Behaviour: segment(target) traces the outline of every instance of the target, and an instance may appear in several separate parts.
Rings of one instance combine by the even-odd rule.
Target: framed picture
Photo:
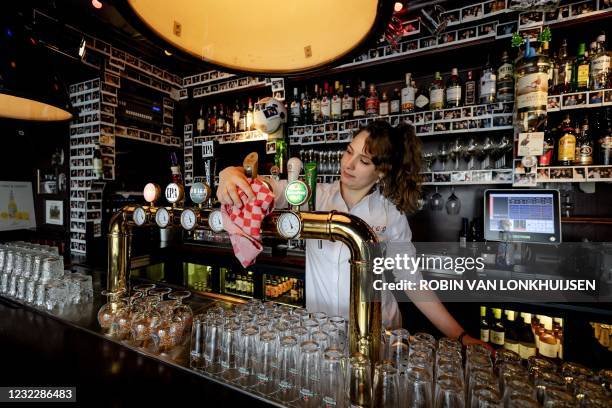
[[[45,223],[53,225],[60,225],[60,226],[64,224],[63,219],[63,200],[45,200]]]

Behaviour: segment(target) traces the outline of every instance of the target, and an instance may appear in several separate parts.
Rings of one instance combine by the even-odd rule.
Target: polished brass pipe
[[[379,360],[382,322],[381,303],[373,297],[372,284],[373,278],[371,264],[373,258],[377,256],[376,235],[364,221],[353,215],[334,211],[330,212],[298,212],[302,222],[301,238],[310,239],[318,239],[342,242],[348,246],[351,254],[350,267],[351,276],[349,330],[349,349],[351,353],[359,352],[373,361]],[[127,206],[111,218],[108,237],[108,291],[115,292],[128,289],[130,261],[131,229],[134,225],[130,218],[135,207]],[[279,236],[274,220],[284,211],[275,211],[263,221],[262,232],[264,236]],[[173,209],[178,212],[183,210],[179,208]]]

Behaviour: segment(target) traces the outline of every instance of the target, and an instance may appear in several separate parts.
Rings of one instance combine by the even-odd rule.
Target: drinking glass
[[[256,391],[264,395],[268,395],[276,391],[274,387],[274,365],[276,364],[277,354],[276,352],[277,338],[276,332],[269,332],[260,333],[258,344],[257,342],[257,357],[256,374],[258,382],[255,388]]]
[[[355,353],[350,359],[347,374],[347,384],[345,387],[348,392],[347,403],[351,405],[359,406],[363,407],[370,406],[372,402],[371,371],[370,361],[366,357],[359,353]]]
[[[101,295],[108,297],[108,301],[99,310],[97,316],[98,322],[105,334],[111,336],[115,335],[116,329],[113,325],[116,315],[121,305],[120,300],[121,296],[125,293],[124,291],[112,292],[104,290]],[[45,290],[44,291],[45,284],[41,282],[37,288],[38,292],[37,297],[37,305],[43,301]],[[42,286],[42,294],[40,289]]]
[[[507,381],[503,390],[503,401],[505,405],[508,405],[510,400],[512,396],[518,395],[534,399],[536,394],[533,386],[527,382],[520,378],[513,378]]]
[[[509,397],[508,403],[504,402],[505,406],[512,408],[539,408],[540,406],[536,400],[530,397],[518,394],[514,394]]]
[[[399,368],[400,363],[408,360],[409,352],[409,333],[406,329],[400,328],[391,331],[389,338],[389,343],[387,349],[387,353],[385,359],[393,362]]]
[[[236,383],[244,387],[249,387],[255,385],[257,382],[257,378],[255,372],[256,368],[257,346],[257,341],[258,329],[252,326],[249,326],[241,330],[240,341],[239,356],[238,360],[240,377],[236,379]]]
[[[488,169],[492,168],[490,161],[491,161],[491,156],[495,148],[495,144],[494,143],[490,137],[486,137],[482,147],[482,154],[485,156],[482,168]]]
[[[204,366],[204,347],[205,343],[206,321],[206,315],[202,314],[194,315],[192,326],[190,348],[190,367],[197,369],[202,369]]]
[[[337,349],[343,350],[341,343],[340,336],[340,332],[338,328],[332,323],[328,322],[320,326],[320,330],[328,336],[329,347],[339,348]]]
[[[446,171],[445,167],[450,151],[447,143],[441,143],[439,146],[438,150],[437,155],[438,160],[442,163],[442,167],[441,171]]]
[[[298,342],[296,338],[292,336],[286,336],[280,339],[280,344],[278,370],[278,387],[279,391],[276,397],[283,402],[290,402],[295,400],[298,396],[296,387],[298,386]]]
[[[321,353],[330,346],[330,342],[329,337],[327,334],[322,331],[319,330],[312,333],[311,338],[312,341],[316,342],[319,346],[319,348]]]
[[[438,192],[438,186],[436,186],[435,189],[435,193],[431,196],[430,201],[430,208],[435,211],[441,211],[444,206],[443,201],[442,195]]]
[[[456,139],[452,145],[450,151],[450,157],[454,162],[454,169],[457,170],[459,169],[459,159],[461,156],[464,149],[464,147],[461,143],[460,139]]]
[[[427,408],[431,407],[433,403],[432,392],[432,378],[428,370],[417,367],[409,368],[402,376],[402,380],[400,385],[401,393],[403,400],[402,407],[407,408]]]
[[[374,382],[372,396],[372,407],[379,407],[384,408],[388,407],[393,408],[399,408],[400,404],[400,394],[398,378],[398,373],[391,361],[383,361],[375,364],[374,377]]]
[[[329,323],[331,323],[335,325],[338,329],[340,342],[344,345],[344,348],[346,348],[347,332],[347,324],[346,319],[345,319],[341,316],[333,316],[328,318]]]
[[[126,297],[122,298],[122,303],[123,307],[120,308],[116,314],[115,319],[116,328],[117,328],[115,337],[120,340],[124,340],[130,338],[131,327],[131,323],[133,315],[133,309],[134,301],[142,296],[142,293],[137,292],[130,297]]]
[[[340,349],[332,347],[327,349],[323,352],[323,356],[321,360],[320,375],[320,386],[322,402],[324,406],[344,406],[345,393],[344,392],[344,372],[343,353]]]
[[[308,332],[309,338],[311,338],[311,337],[314,332],[319,330],[319,324],[313,319],[307,319],[302,321],[302,325]]]
[[[239,350],[240,333],[241,329],[239,324],[235,322],[230,322],[225,324],[224,324],[221,343],[221,350],[220,363],[222,370],[222,378],[228,381],[232,381],[238,378],[240,375],[237,362]]]
[[[461,203],[460,199],[456,196],[454,190],[454,185],[451,189],[451,194],[448,199],[445,205],[446,210],[447,214],[452,215],[457,215],[460,211],[461,207]]]
[[[426,152],[422,154],[423,158],[423,162],[425,165],[425,172],[432,172],[432,165],[434,162],[436,157],[433,152]]]
[[[565,388],[565,382],[563,378],[559,375],[554,372],[544,371],[535,373],[537,374],[534,377],[534,382],[536,389],[538,402],[539,400],[542,404],[544,402],[546,394],[548,393],[549,389],[558,389]]]
[[[178,344],[182,343],[191,326],[193,317],[193,312],[190,306],[183,303],[183,300],[187,298],[192,294],[188,291],[176,291],[168,295],[168,298],[176,302],[172,311],[173,319],[173,323],[179,326],[181,330],[176,334],[180,337],[176,338]]]
[[[151,333],[153,328],[157,326],[161,317],[160,313],[156,310],[155,306],[159,298],[150,296],[145,299],[144,307],[136,313],[135,313],[131,323],[131,340],[136,347],[146,347],[151,339]]]
[[[469,170],[473,170],[474,168],[474,159],[479,145],[478,144],[473,137],[468,142],[463,151],[463,157],[467,164],[467,169]]]
[[[576,407],[576,401],[574,397],[570,394],[560,389],[548,389],[546,393],[542,402],[542,408],[565,408]]]
[[[320,356],[319,351],[319,346],[315,341],[308,340],[301,343],[300,347],[299,362],[299,383],[300,405],[313,406],[318,405],[320,374],[319,367]]]
[[[222,368],[220,363],[221,351],[221,340],[223,333],[223,319],[219,317],[207,319],[205,335],[204,360],[204,370],[212,374],[216,374],[222,371]]]
[[[298,327],[294,327],[291,331],[291,336],[294,336],[297,340],[299,344],[310,339],[309,334],[307,329],[301,326]]]
[[[435,403],[435,408],[462,408],[465,406],[463,389],[459,379],[448,378],[444,378],[436,382]]]
[[[472,398],[476,389],[484,387],[489,387],[494,389],[497,391],[498,386],[493,375],[491,371],[487,369],[472,368],[467,380],[466,388],[467,392],[466,398],[466,402],[468,406],[471,404]]]

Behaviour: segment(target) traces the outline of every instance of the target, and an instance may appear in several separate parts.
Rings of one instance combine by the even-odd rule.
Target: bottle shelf
[[[539,183],[553,183],[576,182],[612,182],[612,165],[591,165],[589,166],[561,166],[539,167],[537,170],[537,174],[536,181]]]
[[[500,184],[512,184],[512,169],[485,169],[483,170],[459,170],[443,171],[425,172],[421,173],[425,179],[422,185],[477,185]]]
[[[268,134],[262,132],[258,130],[251,131],[220,134],[202,136],[194,136],[193,138],[195,146],[200,146],[204,142],[212,141],[216,141],[222,144],[235,143],[257,141],[263,140],[267,140]]]

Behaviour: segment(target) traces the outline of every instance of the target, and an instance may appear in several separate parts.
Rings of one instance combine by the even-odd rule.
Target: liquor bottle
[[[518,352],[522,359],[527,359],[536,354],[537,350],[534,336],[531,325],[531,313],[521,313],[523,320],[523,324],[520,331],[519,348]]]
[[[598,164],[605,165],[612,165],[612,108],[607,108],[605,119],[604,118],[602,125],[598,142],[599,154],[599,159]]]
[[[183,182],[181,170],[177,155],[175,152],[171,152],[170,155],[170,160],[171,164],[170,168],[172,177],[172,182],[178,184],[183,184]]]
[[[342,101],[342,111],[341,116],[343,120],[347,120],[351,118],[353,114],[353,96],[351,87],[349,82],[347,81],[344,88],[343,92]]]
[[[399,88],[395,88],[393,91],[393,95],[390,101],[390,107],[389,112],[391,115],[398,114],[401,112],[401,96]]]
[[[97,142],[94,146],[93,161],[93,168],[94,176],[98,179],[102,179],[103,175],[103,165],[101,153],[100,146]]]
[[[303,125],[307,125],[312,123],[311,120],[311,103],[307,89],[305,92],[301,94],[300,108],[301,114],[301,120]]]
[[[331,101],[331,120],[336,121],[341,119],[342,109],[342,95],[343,91],[339,81],[335,81],[334,92]]]
[[[597,44],[595,53],[592,55],[590,63],[591,85],[594,90],[607,88],[610,73],[611,63],[610,55],[606,49],[606,37],[603,31],[597,38]]]
[[[8,217],[11,219],[15,219],[17,215],[18,210],[16,201],[14,195],[13,189],[11,188],[9,195],[8,207],[7,209],[8,213]]]
[[[558,91],[559,85],[559,60],[556,53],[553,54],[550,60],[551,68],[549,74],[549,92],[553,93]]]
[[[213,105],[212,110],[212,111],[208,116],[208,133],[211,134],[215,134],[217,129],[217,109],[215,105]]]
[[[355,106],[353,113],[353,117],[357,118],[365,116],[366,112],[366,96],[365,81],[361,81],[358,91],[358,93],[354,100]]]
[[[444,86],[440,72],[436,71],[432,82],[429,88],[429,104],[431,110],[442,109],[444,106]]]
[[[375,85],[373,83],[369,85],[369,92],[368,96],[366,100],[366,115],[370,117],[374,117],[378,115],[379,109],[379,100]]]
[[[459,77],[457,68],[452,68],[451,75],[447,81],[446,86],[446,90],[445,92],[446,96],[445,100],[447,108],[459,107],[462,103],[462,85],[461,81]]]
[[[416,111],[425,111],[430,108],[429,103],[430,103],[428,95],[429,95],[429,90],[424,83],[420,88],[416,91],[415,106]],[[411,84],[414,89],[417,89],[414,81],[413,80]]]
[[[516,312],[510,310],[506,310],[506,322],[505,326],[506,330],[504,340],[504,348],[513,351],[517,353],[519,352],[519,337],[518,330],[515,319]]]
[[[320,104],[321,104],[321,119],[323,123],[330,121],[331,117],[331,102],[329,90],[329,86],[327,82],[324,82],[324,86]]]
[[[203,117],[203,105],[202,105],[199,112],[199,116],[196,123],[196,129],[198,130],[200,137],[205,129],[205,121]]]
[[[588,60],[585,56],[585,43],[579,43],[577,55],[573,66],[572,89],[575,91],[583,91],[589,89],[590,74],[589,73],[590,69],[590,65]]]
[[[314,86],[314,92],[313,96],[311,100],[311,109],[312,123],[315,124],[321,123],[322,119],[321,114],[321,103],[318,85],[316,83]]]
[[[232,127],[231,131],[234,132],[240,132],[240,118],[241,116],[239,102],[240,101],[236,100],[234,110],[232,116]],[[296,96],[294,91],[294,97]]]
[[[379,103],[379,113],[378,111],[379,116],[388,116],[389,114],[389,101],[387,95],[387,94],[384,90],[382,93],[381,99]]]
[[[561,125],[560,137],[557,146],[557,161],[560,166],[571,166],[575,159],[576,137],[571,122],[569,114],[568,114]]]
[[[487,308],[484,306],[480,306],[480,340],[487,343],[490,341],[490,327],[487,316]]]
[[[538,355],[554,361],[556,361],[558,356],[558,347],[557,340],[554,334],[553,327],[553,321],[551,317],[547,316],[541,316],[541,322],[544,330],[539,333],[539,340]]]
[[[413,84],[411,73],[405,73],[405,81],[406,85],[401,91],[401,113],[409,113],[414,111],[415,107],[415,97],[416,91]]]
[[[538,161],[538,167],[544,167],[551,166],[553,161],[555,144],[554,135],[556,132],[556,128],[550,129],[546,128],[544,135],[544,139],[543,154],[539,156]]]
[[[583,123],[582,128],[578,134],[576,140],[575,154],[574,161],[574,165],[589,165],[593,164],[593,149],[594,145],[591,133],[589,129],[589,125],[587,117],[585,117]]]
[[[502,63],[497,71],[497,93],[496,97],[497,101],[503,102],[512,101],[514,92],[514,69],[507,52],[505,50],[502,55]]]
[[[247,281],[247,294],[250,296],[252,296],[254,292],[254,289],[253,272],[251,271],[248,272]]]
[[[469,226],[468,223],[468,218],[462,218],[462,227],[459,234],[459,247],[464,250],[467,246],[467,242]]]
[[[226,119],[223,105],[221,104],[220,103],[219,107],[217,119],[216,124],[217,122],[217,133],[225,133]]]
[[[465,106],[474,105],[476,102],[476,83],[473,77],[473,73],[470,69],[467,74],[467,79],[465,83]]]
[[[495,103],[496,93],[496,75],[493,70],[490,64],[489,58],[487,58],[487,62],[481,74],[480,80],[479,101],[480,104],[491,103]]]
[[[251,98],[248,98],[248,108],[246,116],[246,131],[250,131],[254,129],[253,104]]]
[[[573,63],[571,59],[568,55],[567,46],[567,40],[563,38],[562,44],[559,51],[559,73],[558,88],[552,91],[558,93],[566,93],[571,91],[571,87],[573,74]]]
[[[501,309],[497,308],[493,308],[494,321],[490,329],[490,342],[495,346],[499,348],[503,347],[505,342],[505,334],[506,330],[503,323],[501,318],[502,314]]]
[[[293,89],[293,97],[290,104],[291,126],[297,126],[301,124],[301,112],[300,101],[298,98],[298,90],[295,86]]]

